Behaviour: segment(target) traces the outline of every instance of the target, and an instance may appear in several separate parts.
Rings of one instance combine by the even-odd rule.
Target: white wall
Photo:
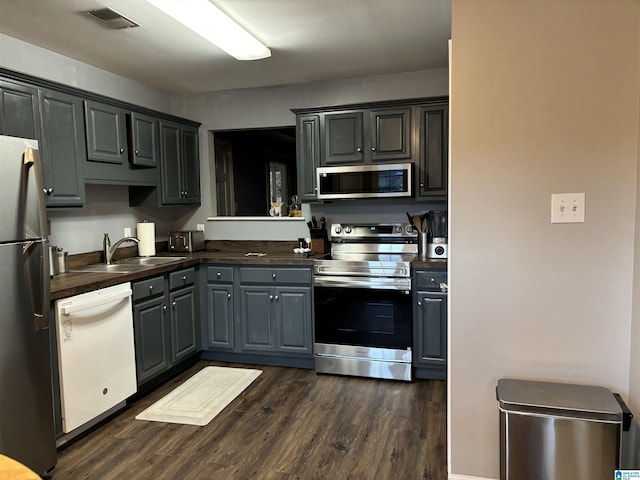
[[[171,98],[171,109],[173,114],[195,119],[203,123],[200,130],[202,208],[190,215],[185,215],[184,220],[188,225],[214,215],[216,211],[214,188],[215,179],[212,167],[214,154],[211,139],[211,131],[231,129],[258,128],[295,125],[295,116],[290,109],[362,102],[448,95],[448,69],[435,69],[424,71],[283,86],[235,90],[186,95],[177,95]],[[279,238],[278,223],[262,224],[266,238]],[[207,238],[217,238],[214,225],[208,223],[206,232]],[[233,236],[233,230],[227,230],[232,224],[226,224],[224,234]],[[243,230],[237,230],[238,238],[244,237]],[[244,224],[238,223],[238,229],[245,229]]]
[[[499,377],[516,377],[602,385],[627,396],[629,390],[631,317],[638,147],[638,111],[639,1],[598,2],[542,0],[535,2],[453,0],[451,117],[450,264],[450,474],[494,478],[499,476],[499,435],[495,385]],[[550,225],[550,197],[551,193],[586,192],[586,223]]]

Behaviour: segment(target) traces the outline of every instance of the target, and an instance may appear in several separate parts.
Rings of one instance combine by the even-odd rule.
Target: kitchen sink
[[[79,273],[120,273],[124,274],[143,269],[146,266],[140,265],[108,264],[95,264],[86,266],[72,269],[68,271]]]
[[[139,266],[155,266],[182,260],[183,260],[187,257],[131,257],[116,261],[114,265]]]
[[[124,274],[145,269],[149,267],[161,265],[177,261],[183,260],[187,257],[132,257],[128,258],[122,259],[110,264],[94,264],[69,270],[71,272],[100,273],[120,273]]]

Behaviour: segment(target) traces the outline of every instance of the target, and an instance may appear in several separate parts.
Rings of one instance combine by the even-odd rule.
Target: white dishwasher
[[[132,292],[130,282],[56,301],[56,322],[63,432],[68,433],[117,405],[137,391],[133,325],[131,298]]]

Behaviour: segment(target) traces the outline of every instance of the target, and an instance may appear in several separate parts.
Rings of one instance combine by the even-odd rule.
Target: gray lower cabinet
[[[274,364],[311,367],[313,360],[313,320],[312,271],[310,267],[260,266],[236,266],[208,265],[207,276],[208,339],[205,346],[210,353],[216,352],[211,358],[220,360],[264,362]]]
[[[23,84],[0,80],[0,135],[12,136],[31,139],[40,139],[38,104],[38,92],[37,88]]]
[[[41,156],[43,168],[47,207],[60,207],[83,206],[85,202],[85,187],[82,169],[83,160],[85,156],[85,145],[83,107],[83,100],[78,97],[59,92],[41,89],[39,93],[42,138],[41,145]]]
[[[441,284],[446,284],[447,273],[443,271],[427,270],[416,270],[413,277],[414,287],[413,298],[414,302],[413,315],[413,348],[414,352],[413,363],[415,376],[419,378],[446,379],[447,352],[447,298],[446,287],[442,287]]]
[[[133,309],[137,375],[138,385],[144,384],[195,353],[199,350],[199,327],[196,276],[195,267],[171,273],[166,276],[158,276],[133,283]]]

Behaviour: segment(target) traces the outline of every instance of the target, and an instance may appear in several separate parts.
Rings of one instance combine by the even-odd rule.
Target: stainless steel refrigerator
[[[0,136],[0,453],[17,460],[40,475],[50,470],[56,465],[56,451],[53,412],[49,334],[49,273],[47,229],[43,185],[43,175],[39,157],[37,141],[4,136]]]

